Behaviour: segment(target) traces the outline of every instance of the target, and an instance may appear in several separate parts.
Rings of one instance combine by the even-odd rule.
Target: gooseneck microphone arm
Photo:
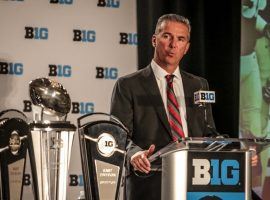
[[[228,137],[225,135],[223,135],[218,132],[215,127],[214,127],[208,123],[207,107],[206,103],[208,102],[204,102],[200,101],[199,103],[199,107],[203,107],[204,111],[204,121],[206,129],[207,132],[209,130],[211,133],[210,137],[214,137],[219,138]],[[209,88],[206,82],[205,85],[201,79],[200,80],[200,89],[201,87],[200,91],[208,91],[209,89]]]
[[[200,106],[203,107],[204,111],[204,121],[206,128],[206,130],[210,130],[211,134],[211,137],[222,137],[222,135],[215,129],[217,128],[215,128],[208,123],[207,110],[206,103],[200,103],[199,107]]]

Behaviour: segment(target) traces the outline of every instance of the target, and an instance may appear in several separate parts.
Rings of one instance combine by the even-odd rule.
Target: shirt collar
[[[153,60],[151,62],[151,66],[153,71],[156,78],[160,79],[164,79],[165,76],[168,75],[168,72],[167,72],[162,68]],[[177,79],[181,79],[180,70],[178,66],[175,71],[173,73]]]

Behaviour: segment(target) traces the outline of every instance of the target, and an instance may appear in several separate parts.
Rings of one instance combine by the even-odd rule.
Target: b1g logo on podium
[[[192,165],[194,168],[194,175],[192,179],[192,184],[195,185],[237,185],[239,182],[239,162],[236,160],[223,160],[223,161],[216,159],[206,160],[208,159],[192,159]],[[210,171],[211,168],[211,173]]]
[[[222,199],[237,199],[239,200],[243,199],[245,192],[245,175],[246,171],[245,166],[245,152],[234,152],[234,153],[223,151],[225,152],[212,152],[205,151],[201,152],[189,152],[188,157],[188,181],[187,190],[188,200],[193,199],[191,200],[205,199],[201,197],[208,199],[207,195],[214,196],[218,197]]]

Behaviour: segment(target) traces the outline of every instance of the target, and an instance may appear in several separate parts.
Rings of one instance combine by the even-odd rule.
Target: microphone
[[[194,92],[194,104],[196,104],[203,107],[204,109],[204,119],[206,126],[207,129],[211,131],[210,137],[222,138],[227,136],[224,135],[224,136],[219,133],[215,128],[208,124],[207,115],[207,113],[206,104],[211,103],[215,103],[215,91],[201,90]]]
[[[197,104],[204,105],[206,103],[215,103],[215,91],[199,90],[194,93],[194,103]]]

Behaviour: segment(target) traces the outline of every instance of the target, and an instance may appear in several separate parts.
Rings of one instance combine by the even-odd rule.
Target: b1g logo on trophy
[[[127,130],[121,122],[113,116],[103,113],[92,113],[78,118],[78,124],[81,156],[84,179],[85,196],[86,200],[114,200],[118,199],[119,193],[120,183],[122,175],[125,158],[125,151],[127,135]]]
[[[27,135],[29,132],[29,127],[27,123],[27,118],[21,111],[10,109],[0,112],[0,199],[7,200],[18,200],[22,199],[23,177],[25,168],[25,164],[27,149]]]
[[[29,89],[31,100],[33,104],[33,123],[30,124],[29,145],[30,160],[33,177],[34,191],[35,199],[40,200],[66,200],[66,192],[68,173],[69,164],[73,140],[76,127],[66,120],[67,114],[70,110],[71,106],[71,100],[65,88],[60,84],[52,80],[45,78],[40,78],[30,82]]]

